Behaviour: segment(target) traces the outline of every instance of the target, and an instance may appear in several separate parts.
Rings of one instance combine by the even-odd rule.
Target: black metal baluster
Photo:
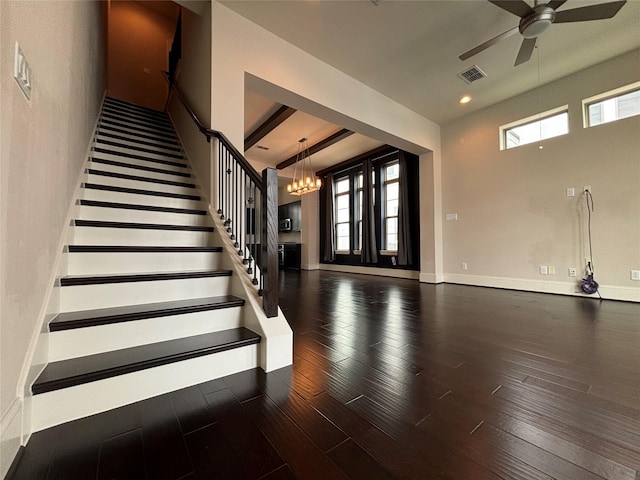
[[[217,173],[218,181],[218,208],[217,213],[221,216],[223,211],[222,208],[222,197],[223,189],[222,185],[223,179],[223,146],[222,142],[218,139],[218,169]]]

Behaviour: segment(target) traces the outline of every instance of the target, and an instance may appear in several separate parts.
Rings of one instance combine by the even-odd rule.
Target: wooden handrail
[[[206,136],[208,143],[213,136],[221,141],[225,146],[236,158],[238,162],[258,188],[262,192],[262,179],[260,175],[225,135],[221,132],[205,127],[191,107],[185,97],[175,84],[170,81],[168,72],[163,71],[162,73],[165,80],[169,84],[170,91],[174,92],[177,97],[200,132]]]

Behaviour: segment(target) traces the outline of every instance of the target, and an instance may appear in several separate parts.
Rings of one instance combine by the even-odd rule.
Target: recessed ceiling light
[[[469,103],[471,101],[471,97],[467,95],[466,95],[461,98],[460,97],[459,103],[464,105],[465,104]]]

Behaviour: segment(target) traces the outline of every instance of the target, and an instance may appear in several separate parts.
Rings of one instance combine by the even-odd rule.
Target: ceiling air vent
[[[467,83],[469,84],[487,76],[477,65],[473,65],[473,66],[462,72],[458,73],[458,77],[459,77]]]

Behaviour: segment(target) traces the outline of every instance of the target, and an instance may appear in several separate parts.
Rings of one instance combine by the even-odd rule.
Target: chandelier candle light
[[[303,138],[299,140],[298,152],[296,158],[293,178],[291,183],[287,185],[287,192],[293,195],[303,195],[318,190],[321,186],[321,178],[316,178],[311,165],[311,155],[309,151],[308,142],[308,138]],[[298,166],[300,164],[300,175],[298,178]]]

